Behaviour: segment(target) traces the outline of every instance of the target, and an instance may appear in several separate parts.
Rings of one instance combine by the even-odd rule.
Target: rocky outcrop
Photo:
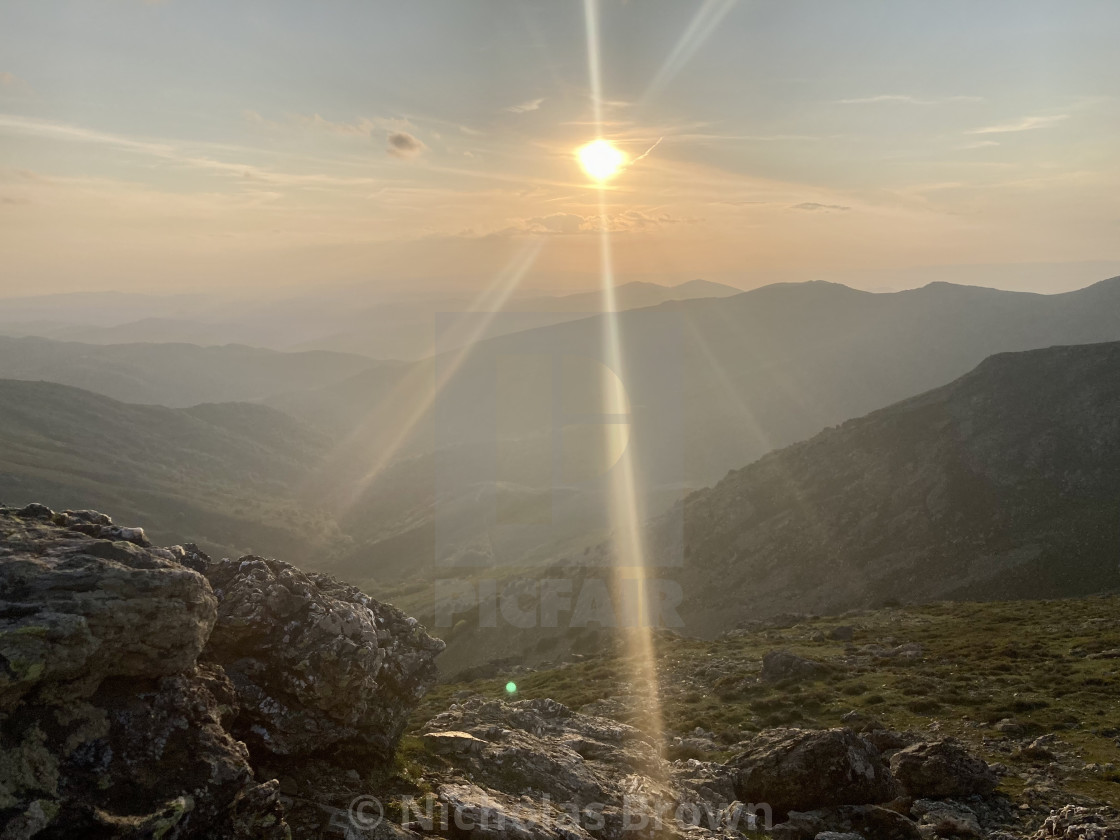
[[[776,650],[766,653],[763,657],[760,678],[765,682],[778,682],[784,680],[809,681],[822,678],[832,670],[825,664],[808,659],[783,650]]]
[[[735,790],[740,799],[753,802],[767,802],[777,814],[840,806],[882,803],[894,798],[899,791],[890,771],[877,749],[849,729],[814,730],[778,729],[762,732],[744,744],[745,750],[729,762],[736,769]]]
[[[428,635],[415,619],[325,575],[305,573],[281,561],[252,556],[210,564],[206,574],[220,601],[217,621],[206,650],[206,658],[221,665],[235,685],[242,709],[234,731],[254,748],[285,756],[305,755],[332,749],[340,743],[368,746],[385,758],[390,757],[412,709],[437,677],[434,656],[443,649],[443,642]]]
[[[765,824],[766,817],[735,800],[730,770],[722,765],[693,760],[669,763],[659,756],[655,741],[635,728],[608,719],[579,714],[552,700],[505,702],[475,698],[456,705],[427,723],[424,738],[432,750],[451,760],[457,780],[439,789],[439,798],[460,824],[476,829],[484,816],[488,825],[476,836],[511,838],[546,837],[574,840],[590,835],[605,840],[626,838],[738,836],[749,827]]]
[[[217,602],[204,578],[176,562],[171,552],[147,547],[142,530],[114,528],[106,516],[86,511],[55,513],[39,504],[19,510],[0,510],[0,708],[8,708],[32,691],[69,697],[86,696],[108,677],[159,677],[191,669],[215,622]]]
[[[891,757],[890,764],[892,772],[911,797],[936,799],[963,798],[974,795],[986,795],[995,790],[999,782],[998,778],[985,762],[971,755],[957,742],[946,740],[918,743],[900,750]]]
[[[54,512],[38,504],[19,509],[0,507],[0,839],[127,838],[274,840],[291,837],[278,780],[261,773],[261,757],[240,740],[243,733],[265,757],[309,755],[346,739],[368,747],[366,768],[392,754],[406,717],[435,677],[433,658],[442,647],[413,620],[328,577],[305,574],[284,563],[254,557],[214,564],[194,547],[154,548],[139,529],[116,527],[107,516],[91,511]]]
[[[1070,805],[1055,811],[1045,820],[1043,825],[1030,840],[1108,840],[1120,840],[1120,820],[1114,813],[1110,816],[1088,808]]]

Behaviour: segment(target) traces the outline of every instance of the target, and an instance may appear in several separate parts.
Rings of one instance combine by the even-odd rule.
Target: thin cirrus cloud
[[[668,225],[696,223],[697,219],[677,216],[661,211],[650,211],[634,208],[603,217],[596,215],[583,215],[575,213],[561,212],[517,220],[513,225],[482,235],[489,238],[530,235],[571,235],[597,233],[605,230],[612,233],[637,233],[655,230]]]
[[[15,133],[51,140],[84,143],[109,147],[164,161],[169,165],[203,170],[233,178],[241,184],[264,183],[289,186],[334,187],[366,186],[377,181],[367,177],[343,177],[320,174],[297,174],[268,169],[254,164],[221,160],[182,148],[173,142],[162,140],[137,139],[66,123],[60,123],[12,114],[0,114],[0,133]],[[227,147],[215,146],[213,152],[230,151]]]
[[[978,135],[1021,132],[1045,128],[1070,118],[1068,114],[1027,117],[1012,123],[999,124],[972,130],[967,133]]]
[[[846,212],[852,209],[850,206],[812,202],[805,202],[792,206],[790,209],[808,212],[826,213],[831,212]]]
[[[268,119],[255,110],[245,110],[243,114],[244,119],[251,124],[274,130],[292,127],[316,130],[345,137],[372,137],[377,131],[405,131],[413,126],[408,120],[403,118],[373,118],[361,117],[349,122],[328,120],[316,112],[310,115],[290,114],[283,120]]]
[[[543,98],[538,98],[508,107],[505,110],[512,113],[525,113],[539,110],[545,99]]]
[[[865,97],[851,98],[836,100],[837,104],[852,105],[891,103],[919,105],[936,105],[950,103],[964,103],[969,102],[976,103],[985,101],[982,97],[961,95],[936,98],[924,98],[902,94],[884,94]]]
[[[399,158],[413,158],[422,153],[426,147],[423,142],[413,135],[404,131],[390,132],[387,137],[387,151],[389,155]]]

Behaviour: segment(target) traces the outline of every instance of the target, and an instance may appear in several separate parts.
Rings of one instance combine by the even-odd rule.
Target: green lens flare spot
[[[517,691],[517,684],[511,681],[506,683],[505,689],[508,694],[515,694]]]

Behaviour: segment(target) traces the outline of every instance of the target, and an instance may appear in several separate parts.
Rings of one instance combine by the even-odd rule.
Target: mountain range
[[[609,464],[602,430],[621,430],[637,464],[639,515],[659,522],[654,548],[684,551],[698,579],[717,583],[753,539],[769,554],[797,554],[814,532],[802,521],[790,548],[775,522],[796,519],[798,498],[837,483],[826,479],[780,498],[776,485],[758,493],[783,500],[773,518],[744,525],[748,536],[727,530],[741,524],[720,484],[674,509],[673,504],[734,470],[828,428],[951,382],[995,354],[1120,340],[1120,277],[1075,292],[1049,296],[940,284],[900,293],[874,294],[826,283],[776,285],[729,297],[677,301],[497,336],[416,363],[378,362],[353,354],[160,344],[94,346],[29,338],[0,340],[0,378],[54,380],[116,399],[30,382],[9,384],[0,429],[6,450],[0,499],[75,506],[90,493],[107,501],[87,501],[150,524],[166,542],[189,540],[223,551],[244,500],[257,498],[255,549],[305,554],[354,582],[372,582],[414,611],[429,609],[433,569],[474,579],[590,559],[611,533],[606,486],[596,469],[578,471],[592,455]],[[902,570],[923,542],[919,533],[883,564],[900,569],[898,580],[877,574],[850,587],[885,598],[912,585]],[[746,604],[711,601],[703,592],[692,602],[698,621],[712,631],[750,616]],[[835,584],[812,596],[817,566],[806,561],[797,606],[831,608],[828,591],[842,602],[850,588]],[[297,535],[268,532],[269,512],[276,506],[304,510],[311,523]],[[216,452],[224,489],[218,493],[191,470]],[[792,564],[759,589],[773,605],[785,600]],[[604,382],[617,390],[619,412],[603,417],[598,403]],[[620,371],[602,347],[614,328],[624,352]],[[709,496],[722,525],[701,525]],[[122,463],[146,464],[114,478],[116,451]],[[1012,416],[991,417],[994,436]],[[1008,451],[1021,452],[1025,440],[1007,438]],[[1080,387],[1099,397],[1102,389],[1087,379]],[[990,585],[970,576],[967,592]],[[837,534],[855,539],[846,519]],[[163,403],[163,408],[122,402]]]
[[[603,310],[601,291],[552,296],[520,296],[504,302],[501,313],[489,312],[485,303],[465,298],[444,297],[372,302],[367,290],[318,291],[313,295],[265,300],[224,300],[203,295],[157,296],[119,293],[52,295],[0,300],[0,335],[36,337],[96,344],[153,343],[182,343],[208,346],[239,344],[289,352],[313,350],[353,353],[379,359],[417,359],[466,342],[576,319]],[[741,293],[740,289],[699,279],[669,287],[649,282],[624,283],[615,289],[615,307],[620,310],[647,307],[673,300],[726,297]]]

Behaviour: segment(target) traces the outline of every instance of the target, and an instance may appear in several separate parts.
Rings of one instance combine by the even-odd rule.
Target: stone
[[[205,653],[207,659],[221,665],[229,675],[240,699],[241,713],[233,724],[234,732],[254,749],[284,756],[310,755],[340,744],[366,748],[385,759],[391,757],[412,709],[438,676],[434,659],[445,643],[428,635],[416,620],[327,575],[304,572],[279,560],[250,556],[211,564],[205,572],[219,600],[217,620]]]
[[[798,656],[787,651],[778,650],[765,653],[762,662],[761,679],[766,682],[776,682],[789,679],[794,680],[811,680],[818,679],[828,674],[830,669],[824,664]]]
[[[745,751],[731,760],[730,765],[736,770],[735,785],[737,797],[742,801],[768,803],[776,816],[792,811],[803,811],[847,805],[859,805],[886,802],[896,797],[898,790],[890,771],[877,750],[850,729],[811,730],[793,729],[776,729],[762,732],[747,742]]]
[[[453,812],[464,814],[475,827],[472,836],[500,838],[558,837],[583,838],[587,832],[602,840],[660,836],[704,838],[745,831],[745,827],[766,825],[767,816],[736,800],[731,770],[720,764],[692,759],[670,763],[661,758],[653,741],[637,729],[612,720],[576,713],[559,703],[546,699],[509,702],[473,697],[435,717],[424,726],[426,742],[439,735],[449,736],[452,743],[470,743],[470,748],[443,753],[458,781],[439,789],[439,797]],[[476,824],[483,815],[505,816],[502,830],[480,829]],[[480,750],[463,735],[486,743]],[[555,821],[562,814],[573,819]]]
[[[88,698],[46,705],[21,703],[0,726],[0,811],[14,804],[24,810],[19,820],[26,824],[41,824],[40,813],[48,817],[39,830],[65,830],[65,836],[118,837],[149,836],[281,840],[289,836],[280,804],[255,782],[245,746],[231,737],[223,727],[233,689],[219,670],[203,666],[194,672],[153,679],[109,677]]]
[[[1120,840],[1120,819],[1113,813],[1107,817],[1103,812],[1080,806],[1067,805],[1059,809],[1053,810],[1036,833],[1032,835],[1031,840],[1086,840]]]
[[[985,762],[969,753],[958,743],[948,738],[938,741],[913,744],[895,753],[890,760],[891,770],[910,796],[916,798],[945,799],[991,794],[998,785],[998,778]]]
[[[918,822],[919,827],[927,827],[938,837],[978,838],[984,836],[976,813],[970,808],[960,803],[923,799],[913,802],[910,813]]]
[[[74,518],[69,511],[56,516],[43,506],[30,506],[18,512],[0,507],[0,712],[10,708],[30,692],[59,692],[67,696],[89,694],[107,677],[160,677],[192,668],[215,622],[217,602],[203,576],[119,535],[91,536],[67,524]],[[82,512],[77,525],[86,525],[91,512]]]

